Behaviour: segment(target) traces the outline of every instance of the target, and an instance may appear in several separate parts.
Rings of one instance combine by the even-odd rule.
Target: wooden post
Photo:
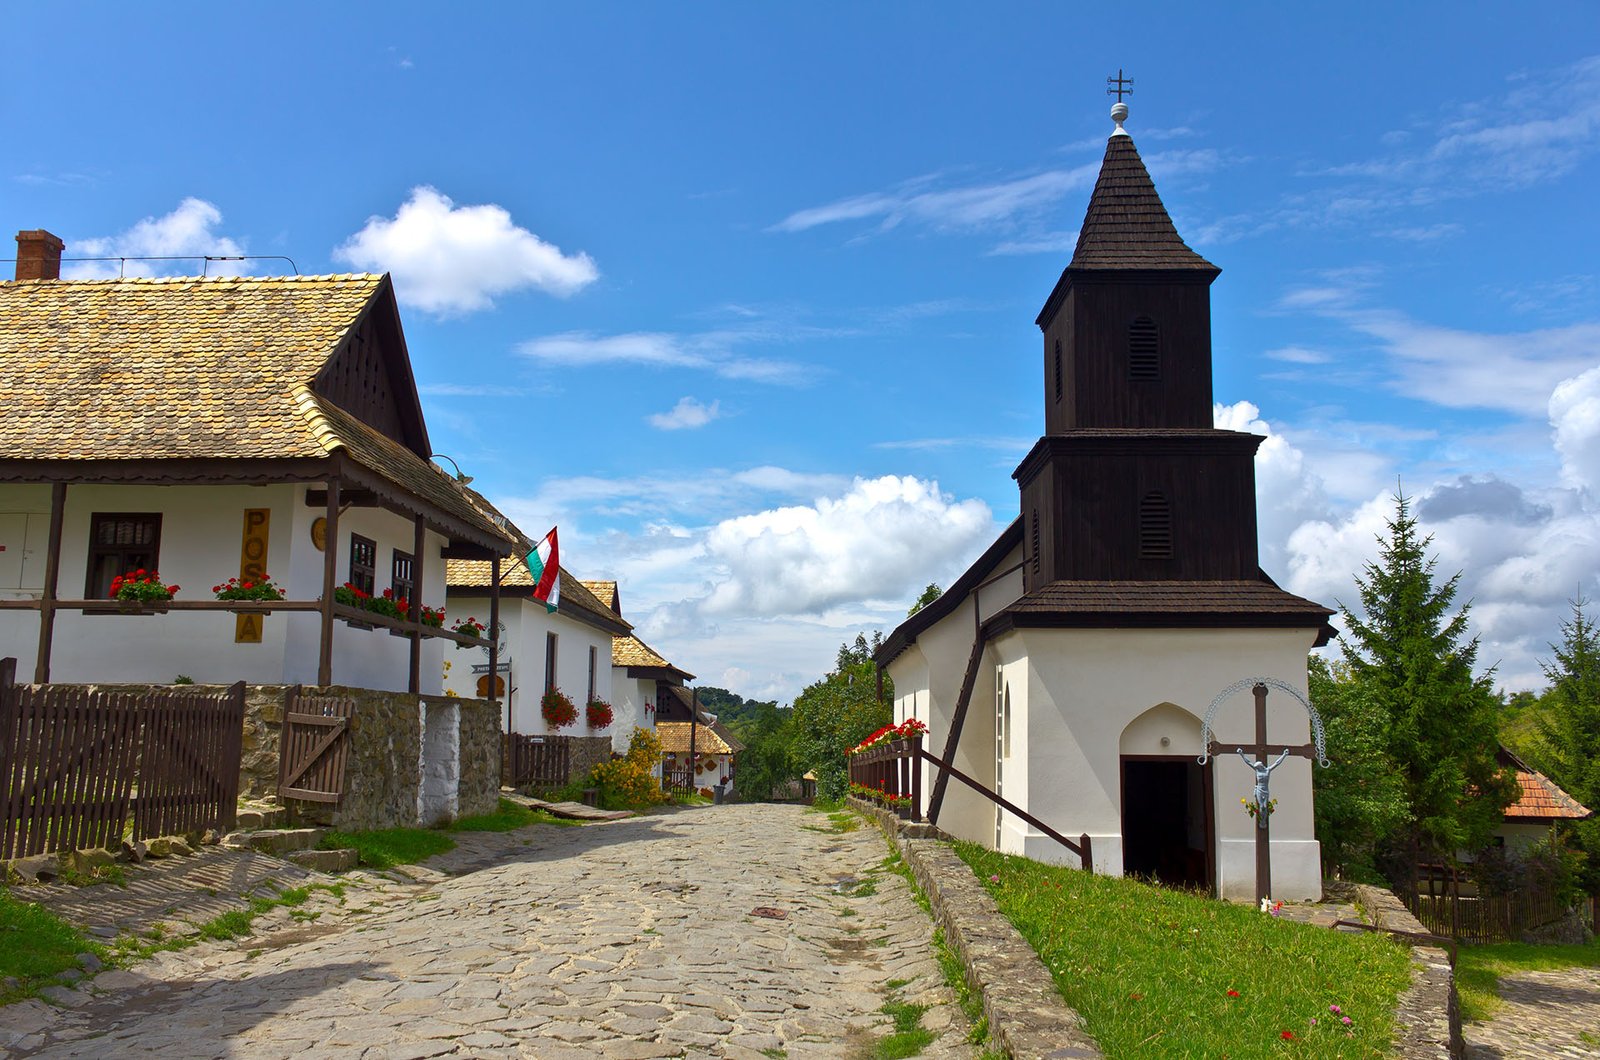
[[[491,575],[489,628],[487,632],[489,637],[489,679],[487,683],[488,699],[492,702],[498,700],[497,687],[499,660],[499,623],[500,601],[499,590],[501,574],[500,558],[497,553],[491,560]],[[514,732],[510,707],[510,698],[508,693],[507,697],[506,733],[510,734]]]
[[[1269,806],[1259,806],[1259,822],[1256,837],[1256,900],[1258,904],[1271,895],[1270,814]],[[1267,728],[1266,703],[1268,687],[1258,683],[1252,690],[1255,702],[1255,743],[1263,756],[1267,755]]]
[[[696,793],[699,789],[696,780],[698,773],[698,763],[696,747],[696,742],[698,707],[698,693],[697,688],[691,690],[691,737],[689,750],[691,791]]]
[[[912,819],[918,821],[923,820],[922,801],[922,736],[913,737],[911,760],[910,758],[911,778],[912,806],[913,810]]]
[[[48,535],[45,580],[40,602],[40,622],[34,684],[49,683],[53,640],[53,628],[58,594],[58,584],[66,491],[66,482],[54,482],[52,486],[51,514]]]
[[[412,574],[412,589],[407,618],[414,623],[421,622],[422,593],[423,595],[425,527],[423,516],[418,513],[414,519],[414,532]],[[414,695],[420,693],[420,663],[422,634],[414,629],[409,636],[409,667],[408,692]]]
[[[340,479],[335,475],[329,478],[327,485],[325,520],[323,587],[321,617],[318,684],[324,688],[333,683],[332,673],[335,589],[339,540],[338,527],[340,504]]]

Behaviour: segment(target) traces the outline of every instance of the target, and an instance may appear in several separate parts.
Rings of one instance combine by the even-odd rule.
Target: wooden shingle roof
[[[618,582],[611,580],[586,580],[583,584],[601,603],[620,615]]]
[[[1186,245],[1177,232],[1129,135],[1113,135],[1110,139],[1069,268],[1073,270],[1102,269],[1196,269],[1216,273],[1221,271]]]
[[[317,392],[317,379],[346,338],[377,306],[397,320],[389,278],[377,274],[298,277],[242,277],[0,282],[0,406],[7,410],[0,427],[0,473],[21,482],[45,467],[62,479],[117,465],[117,480],[140,481],[133,468],[162,469],[155,477],[175,483],[229,480],[233,469],[254,468],[255,481],[314,481],[323,473],[345,466],[354,485],[380,489],[404,509],[430,511],[479,544],[509,539],[427,458]],[[407,414],[412,416],[414,443],[425,451],[427,441],[400,339],[396,338]],[[291,467],[282,480],[261,467]]]
[[[693,735],[696,754],[734,754],[743,749],[734,738],[730,744],[731,735],[720,724],[714,725],[696,725]],[[690,751],[691,725],[688,721],[657,722],[656,735],[660,739],[663,753],[682,754]]]
[[[1054,581],[1022,596],[987,621],[992,631],[1015,627],[1099,628],[1311,628],[1319,630],[1318,645],[1334,634],[1328,623],[1332,610],[1286,591],[1268,581],[1176,580],[1152,581],[1083,581]]]

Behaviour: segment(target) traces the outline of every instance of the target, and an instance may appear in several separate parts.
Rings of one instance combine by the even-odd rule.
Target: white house
[[[1256,826],[1240,802],[1252,795],[1254,773],[1228,749],[1202,765],[1202,721],[1219,693],[1242,680],[1269,677],[1305,695],[1307,653],[1331,635],[1328,609],[1279,589],[1258,566],[1253,457],[1261,437],[1213,429],[1209,287],[1220,271],[1182,243],[1121,121],[1111,139],[1072,258],[1036,320],[1043,333],[1045,433],[1016,470],[1022,513],[948,592],[895,629],[876,656],[894,680],[896,722],[915,716],[930,726],[926,745],[937,756],[954,740],[954,767],[1070,839],[1090,835],[1095,872],[1138,874],[1244,899],[1254,897]],[[1271,775],[1271,862],[1274,897],[1320,896],[1320,851],[1314,837],[1310,761],[1292,756]],[[951,782],[936,823],[957,836],[1036,859],[1077,863],[1059,844],[966,785]],[[1283,746],[1309,743],[1308,714],[1292,696],[1276,690],[1269,698],[1268,737]],[[1247,691],[1220,704],[1213,728],[1222,745],[1254,741],[1254,703]],[[934,797],[934,770],[926,769],[923,812]]]
[[[181,674],[202,682],[339,684],[436,694],[448,632],[420,623],[422,605],[444,604],[445,556],[496,556],[511,547],[508,536],[474,507],[454,481],[430,463],[431,449],[388,276],[60,280],[61,241],[45,231],[19,232],[18,280],[0,283],[0,600],[0,655],[14,656],[35,681],[169,682]],[[165,610],[125,609],[107,599],[112,578],[142,568],[181,588]],[[410,615],[356,623],[363,613],[334,599],[347,581],[376,596],[388,588],[418,604]],[[230,605],[216,601],[211,588],[232,576],[260,578],[267,573],[287,592],[277,605]]]
[[[674,717],[671,699],[663,705],[668,689],[681,687],[696,676],[675,666],[631,632],[631,628],[629,633],[614,637],[612,644],[613,690],[620,744],[624,744],[635,728],[655,729],[659,721]],[[616,581],[585,581],[584,585],[597,600],[620,619],[622,613],[619,587]]]
[[[533,736],[555,731],[568,735],[611,738],[614,748],[625,752],[634,723],[627,708],[618,703],[612,663],[613,638],[630,636],[631,626],[595,597],[582,582],[561,569],[559,603],[554,613],[533,596],[534,582],[520,559],[509,555],[501,563],[500,607],[501,639],[499,665],[509,732]],[[449,612],[454,616],[470,616],[487,626],[489,616],[490,562],[452,559],[447,565]],[[458,695],[483,698],[488,695],[489,670],[488,649],[484,648],[453,653],[445,680],[446,689]],[[552,731],[541,713],[541,697],[552,688],[560,688],[579,709],[576,724]],[[604,701],[613,705],[613,721],[609,726],[589,727],[584,710],[590,701]]]

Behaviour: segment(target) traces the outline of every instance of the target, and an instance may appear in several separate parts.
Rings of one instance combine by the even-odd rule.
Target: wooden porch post
[[[689,749],[691,789],[697,792],[699,786],[695,781],[698,775],[698,762],[696,748],[697,718],[698,712],[698,689],[691,689],[691,736]]]
[[[497,553],[491,560],[491,579],[488,635],[489,639],[489,678],[487,683],[488,699],[493,702],[498,700],[497,689],[499,657],[499,646],[500,585],[501,573],[500,558]],[[508,704],[506,730],[508,734],[513,732],[513,721],[509,708],[509,695],[507,699]]]
[[[417,513],[414,520],[414,534],[412,579],[413,585],[407,618],[414,623],[420,623],[423,594],[425,526],[423,516]],[[414,695],[420,693],[420,656],[422,637],[421,632],[413,630],[409,637],[409,671],[408,692]]]
[[[340,480],[337,475],[328,478],[325,517],[323,584],[321,616],[318,685],[325,687],[332,684],[333,633],[336,573],[339,542],[338,527],[340,504]]]
[[[40,602],[40,624],[34,683],[44,684],[49,682],[53,639],[53,628],[58,592],[58,580],[64,517],[64,510],[67,486],[65,482],[54,482],[52,486],[52,503],[48,537],[45,580]]]

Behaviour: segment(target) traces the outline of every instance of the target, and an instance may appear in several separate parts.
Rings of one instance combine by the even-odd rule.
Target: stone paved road
[[[360,1057],[366,1060],[434,1057],[848,1057],[888,1029],[881,1010],[895,980],[894,997],[931,1006],[922,1023],[941,1036],[922,1055],[969,1058],[962,1022],[930,951],[931,923],[900,876],[877,870],[889,849],[874,828],[834,834],[826,817],[793,806],[709,806],[578,828],[538,826],[505,836],[471,836],[443,867],[463,874],[417,889],[392,889],[331,925],[275,917],[279,931],[161,956],[134,969],[98,977],[91,1001],[53,1014],[40,1034],[18,1043],[20,1056],[97,1057],[158,1053],[165,1057]],[[750,915],[759,906],[782,910],[785,920]],[[351,905],[368,902],[367,892],[352,892]]]
[[[1464,1025],[1468,1060],[1500,1060],[1504,1058],[1555,1058],[1600,1057],[1600,969],[1576,968],[1559,971],[1518,973],[1501,979],[1501,994],[1504,1004],[1491,1021]]]

